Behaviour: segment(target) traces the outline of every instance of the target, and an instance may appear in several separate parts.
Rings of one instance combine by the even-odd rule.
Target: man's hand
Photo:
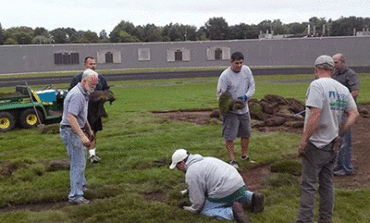
[[[95,136],[93,132],[94,131],[89,131],[88,133],[89,139],[90,141],[94,141],[95,140]]]
[[[193,212],[193,213],[197,211],[195,210],[190,206],[184,206],[183,209],[187,211]]]
[[[307,143],[306,141],[302,141],[298,149],[298,156],[301,157],[305,157],[306,153],[305,152],[306,146],[307,148]]]
[[[186,190],[181,190],[180,192],[182,196],[186,196],[189,192],[188,189],[184,189]]]
[[[81,138],[82,143],[85,147],[89,148],[91,143],[90,141],[84,133],[83,136]]]
[[[89,139],[90,143],[89,147],[86,148],[91,149],[93,149],[95,146],[95,136],[92,130],[84,132],[85,136]]]
[[[335,152],[338,152],[340,149],[342,141],[342,137],[338,136],[335,140],[334,142],[333,149]]]

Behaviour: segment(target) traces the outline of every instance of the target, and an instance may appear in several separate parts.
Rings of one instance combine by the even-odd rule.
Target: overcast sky
[[[269,0],[175,0],[64,0],[3,0],[0,5],[0,22],[3,29],[19,26],[27,26],[32,28],[43,27],[50,31],[57,28],[72,28],[85,31],[90,30],[99,34],[103,29],[109,34],[118,23],[123,20],[131,22],[136,26],[140,25],[153,24],[157,26],[164,26],[171,23],[177,23],[185,25],[192,25],[198,28],[202,26],[212,17],[223,17],[230,26],[242,23],[249,24],[257,24],[266,19],[272,21],[279,18],[284,24],[295,22],[307,22],[312,17],[336,20],[342,16],[346,17],[353,16],[366,18],[370,16],[370,0],[283,0],[277,1]]]

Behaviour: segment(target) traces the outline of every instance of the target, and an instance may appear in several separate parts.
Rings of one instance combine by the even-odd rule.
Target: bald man
[[[332,78],[336,80],[348,88],[355,101],[356,101],[358,94],[359,96],[360,82],[357,73],[351,69],[347,67],[345,61],[345,57],[341,54],[335,54],[333,57],[335,68],[334,75],[333,73]],[[350,129],[343,137],[343,139],[334,171],[334,176],[346,176],[354,174],[352,162],[352,130]]]

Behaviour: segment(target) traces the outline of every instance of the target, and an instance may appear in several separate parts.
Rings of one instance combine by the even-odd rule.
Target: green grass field
[[[152,114],[151,111],[200,109],[212,109],[217,108],[216,92],[217,78],[196,78],[194,79],[181,79],[146,81],[123,81],[110,83],[117,99],[112,105],[104,105],[110,117],[103,120],[104,130],[97,135],[97,152],[103,157],[99,164],[87,164],[86,176],[90,190],[86,193],[86,197],[92,200],[92,204],[81,206],[61,205],[66,203],[69,186],[69,170],[48,171],[48,163],[57,160],[67,159],[67,152],[58,134],[40,134],[38,129],[25,130],[21,129],[0,134],[0,149],[1,173],[12,170],[12,175],[0,174],[0,222],[220,222],[195,214],[191,214],[180,209],[177,204],[185,199],[180,197],[178,192],[185,187],[184,176],[180,171],[168,169],[172,152],[178,148],[184,148],[193,153],[199,153],[205,156],[213,156],[227,161],[228,159],[221,134],[221,122],[205,125],[198,125],[186,122],[170,122]],[[266,179],[262,191],[266,196],[265,212],[258,214],[248,214],[252,222],[294,222],[299,203],[299,189],[298,178],[288,174],[277,174],[274,179]],[[279,161],[288,155],[295,153],[302,135],[283,132],[267,133],[254,130],[250,143],[250,155],[257,160],[257,165]],[[336,193],[334,223],[370,222],[368,198],[370,194],[370,188],[346,189],[337,188]],[[313,77],[312,75],[291,75],[287,76],[257,76],[255,98],[259,99],[268,93],[304,100],[306,90]],[[361,74],[361,92],[357,102],[362,103],[370,103],[370,74]],[[47,208],[35,211],[25,210],[7,211],[10,207],[25,205],[44,204]],[[10,88],[3,88],[0,92],[5,92],[15,90]],[[253,165],[242,164],[241,168],[252,168]],[[50,204],[60,204],[61,208],[53,208]],[[59,85],[56,87],[65,87],[68,85]],[[236,152],[240,151],[237,143]]]

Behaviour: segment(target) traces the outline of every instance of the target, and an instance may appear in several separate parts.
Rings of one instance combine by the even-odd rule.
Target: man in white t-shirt
[[[348,89],[337,81],[331,78],[334,68],[334,61],[330,56],[322,55],[315,60],[315,79],[310,85],[306,94],[306,112],[304,132],[298,151],[302,157],[302,172],[301,195],[301,201],[297,216],[297,222],[313,222],[315,201],[316,201],[317,183],[320,196],[319,213],[319,218],[318,222],[332,222],[334,203],[333,171],[337,153],[337,145],[343,135],[354,123],[359,114],[357,110],[356,104]],[[342,120],[345,113],[347,114],[347,118]]]

